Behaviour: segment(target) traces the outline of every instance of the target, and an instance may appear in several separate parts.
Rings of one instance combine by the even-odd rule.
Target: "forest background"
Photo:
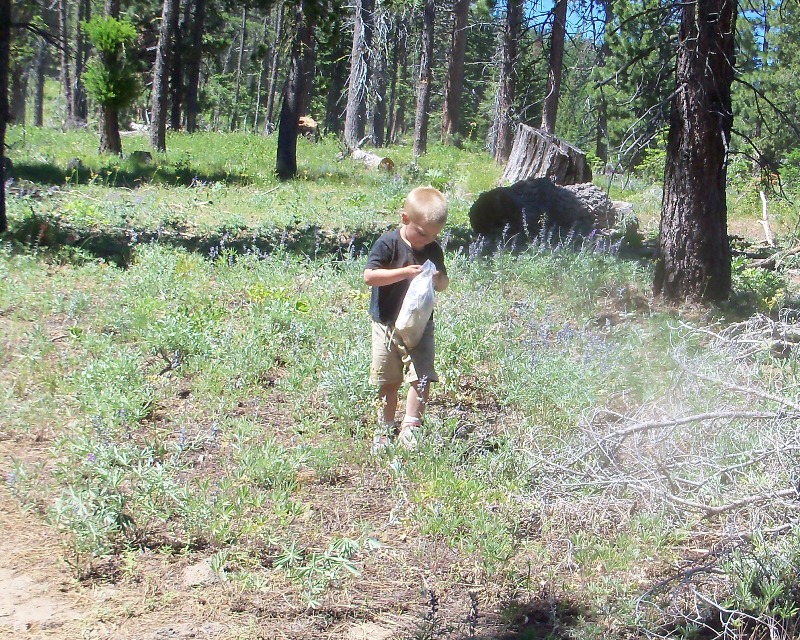
[[[121,6],[63,2],[57,5],[1,2],[9,46],[8,227],[0,258],[2,525],[0,591],[18,598],[0,619],[0,633],[58,637],[429,638],[796,637],[798,632],[797,419],[800,414],[797,313],[797,83],[796,4],[738,8],[730,107],[734,132],[724,139],[728,299],[714,306],[668,305],[651,294],[669,138],[686,7],[708,8],[713,3],[572,5],[223,5],[196,3]],[[422,182],[446,192],[452,215],[444,242],[454,284],[436,308],[441,372],[419,454],[367,455],[377,402],[366,380],[364,247],[394,223],[405,192]],[[537,124],[588,151],[597,184],[631,203],[640,219],[638,233],[497,238],[493,244],[470,233],[467,211],[478,193],[495,186],[515,123]],[[463,84],[457,109],[447,108],[455,40],[465,34]],[[319,139],[294,138],[288,157],[280,137],[306,113],[319,120]],[[565,33],[557,111],[546,107],[559,57],[551,54],[559,14]],[[358,145],[394,159],[394,172],[375,171],[348,157]],[[44,617],[22,616],[20,584],[46,589],[49,599],[23,594]],[[309,83],[291,77],[302,56]],[[272,131],[288,108],[287,127]]]

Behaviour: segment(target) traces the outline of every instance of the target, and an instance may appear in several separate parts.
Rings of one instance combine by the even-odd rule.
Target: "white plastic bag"
[[[430,260],[426,260],[419,274],[413,278],[406,293],[399,313],[395,323],[395,327],[407,349],[413,349],[420,341],[434,308],[435,296],[433,282],[433,276],[436,271],[436,266]]]

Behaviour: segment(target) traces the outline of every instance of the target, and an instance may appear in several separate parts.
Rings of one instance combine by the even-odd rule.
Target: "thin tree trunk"
[[[47,53],[47,44],[44,38],[40,38],[38,43],[35,66],[36,80],[34,95],[34,126],[39,127],[43,127],[44,99],[44,88],[46,75]]]
[[[544,102],[541,129],[548,133],[554,135],[556,130],[556,123],[563,67],[563,61],[567,7],[567,0],[557,0],[553,12],[554,18],[551,33],[551,43],[549,61],[549,70]]]
[[[431,90],[434,30],[435,22],[435,5],[434,0],[425,0],[423,7],[423,24],[419,76],[417,88],[417,103],[415,123],[414,157],[417,158],[426,153]]]
[[[120,15],[121,8],[121,4],[120,0],[104,0],[104,15],[115,19],[119,19]]]
[[[310,115],[311,102],[313,97],[314,79],[316,64],[316,57],[314,31],[315,25],[312,15],[310,15],[305,17],[307,24],[304,30],[305,35],[305,39],[302,45],[303,67],[304,72],[303,87],[303,93],[301,97],[300,110],[300,116]]]
[[[294,177],[297,172],[296,145],[297,146],[299,111],[303,92],[302,43],[307,36],[304,32],[306,28],[303,7],[303,0],[298,0],[295,6],[295,23],[297,31],[293,40],[290,59],[290,65],[286,80],[280,117],[277,150],[276,172],[280,179],[286,180]]]
[[[267,72],[267,62],[272,51],[266,46],[268,30],[268,17],[265,15],[263,23],[262,43],[264,47],[264,55],[262,58],[256,89],[256,99],[253,128],[254,133],[258,131],[262,92],[262,87],[264,78]]]
[[[191,45],[187,57],[187,69],[186,112],[186,130],[190,133],[196,132],[197,128],[199,85],[202,54],[202,43],[205,21],[205,0],[194,0],[194,6]]]
[[[150,143],[154,150],[161,152],[166,152],[166,128],[168,111],[167,106],[168,84],[173,35],[175,30],[178,13],[175,0],[164,0],[162,14],[162,20],[160,29],[153,75]]]
[[[29,73],[27,69],[17,67],[11,74],[11,85],[10,110],[9,119],[16,124],[21,125],[25,125],[26,121],[26,104],[28,80]]]
[[[351,62],[347,98],[344,133],[344,143],[351,148],[356,148],[364,135],[366,124],[366,107],[367,89],[369,74],[369,53],[372,43],[374,0],[357,0],[355,6],[353,42],[351,52]]]
[[[399,82],[402,87],[407,86],[409,74],[408,65],[408,24],[407,19],[403,18],[400,24],[401,31],[399,37],[399,61],[400,73]],[[398,98],[394,121],[390,130],[390,140],[396,143],[400,136],[406,132],[406,120],[407,98],[405,92],[400,91]]]
[[[342,44],[341,40],[337,40],[335,50],[333,70],[326,100],[325,131],[339,134],[342,130],[342,115],[341,102],[344,95],[345,84],[347,80],[347,64],[344,60],[346,52],[345,48]]]
[[[240,95],[241,77],[243,65],[246,37],[246,29],[247,9],[245,5],[242,10],[242,16],[240,34],[240,43],[237,61],[234,97],[233,106],[233,111],[230,124],[230,132],[235,131],[238,125],[239,99]]]
[[[10,57],[11,21],[11,5],[10,0],[0,0],[0,233],[7,231],[7,224],[5,194],[6,175],[5,166],[5,137],[7,122],[9,118],[9,107],[7,98],[8,92],[8,74]]]
[[[71,76],[69,63],[68,46],[69,41],[68,18],[68,4],[67,0],[58,0],[59,31],[61,71],[61,84],[64,92],[65,106],[65,125],[70,128],[74,122]]]
[[[388,107],[387,106],[388,120],[386,134],[386,139],[389,144],[394,142],[392,135],[396,118],[396,112],[395,114],[397,95],[397,87],[399,71],[399,49],[400,45],[399,40],[400,39],[398,27],[399,21],[399,17],[391,32],[393,41]]]
[[[727,228],[726,177],[728,145],[732,126],[731,87],[734,75],[735,53],[734,43],[737,0],[697,0],[682,7],[677,64],[677,90],[672,100],[660,230],[659,248],[654,283],[655,292],[674,302],[725,300],[731,292],[731,254]]]
[[[72,97],[73,103],[72,111],[76,123],[85,123],[88,116],[88,103],[82,77],[89,53],[89,49],[81,23],[91,21],[91,5],[89,0],[78,0],[78,19],[76,23],[75,34],[76,50]]]
[[[450,55],[449,59],[447,80],[445,88],[444,108],[442,123],[442,141],[447,143],[453,135],[458,134],[460,123],[460,106],[463,89],[464,71],[467,37],[467,24],[469,13],[469,0],[455,0],[452,13],[452,25]]]
[[[387,15],[385,10],[381,9],[377,16],[375,29],[378,35],[373,39],[378,43],[374,48],[374,62],[372,66],[372,91],[375,100],[372,115],[371,140],[374,147],[382,147],[385,143],[385,132],[387,111],[386,92],[388,82],[387,71],[387,40],[386,36],[387,26]]]
[[[608,104],[604,87],[600,86],[599,91],[599,97],[597,105],[597,123],[595,145],[597,157],[603,162],[604,168],[608,161]],[[604,12],[604,33],[603,41],[598,52],[597,65],[602,78],[605,74],[606,62],[611,54],[611,50],[608,44],[608,38],[613,20],[613,9],[612,0],[603,0],[602,4]]]
[[[170,128],[174,131],[180,130],[183,122],[182,109],[184,98],[184,64],[185,58],[183,54],[188,26],[190,22],[190,0],[181,0],[182,4],[181,18],[177,27],[174,39],[170,77]]]
[[[285,3],[281,0],[276,8],[275,27],[275,36],[267,97],[267,102],[265,120],[265,133],[271,133],[270,127],[274,125],[274,111],[280,55],[280,46],[283,35],[283,28],[285,8]]]
[[[511,113],[516,90],[516,79],[514,69],[517,58],[522,19],[522,0],[508,0],[506,21],[503,39],[501,75],[498,88],[496,137],[494,157],[498,163],[507,161],[511,152],[513,137]]]

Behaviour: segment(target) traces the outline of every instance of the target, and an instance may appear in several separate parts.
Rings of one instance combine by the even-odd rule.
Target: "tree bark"
[[[44,99],[44,88],[46,76],[47,54],[47,44],[44,38],[40,38],[38,43],[35,66],[36,79],[34,93],[34,126],[39,127],[43,127]]]
[[[10,105],[9,120],[19,125],[25,125],[26,121],[26,103],[28,82],[29,70],[18,66],[12,70],[11,78]]]
[[[74,119],[72,110],[73,106],[71,77],[68,50],[69,37],[68,22],[68,4],[67,0],[58,0],[59,32],[59,41],[61,69],[61,81],[65,102],[65,124],[68,128],[72,126]]]
[[[518,54],[519,39],[522,21],[523,0],[508,0],[507,13],[503,41],[501,75],[499,80],[498,93],[496,135],[494,155],[495,159],[498,163],[505,162],[508,158],[511,151],[512,139],[512,122],[511,113],[516,90],[516,79],[514,68]]]
[[[390,121],[388,127],[388,138],[391,143],[397,142],[399,135],[405,131],[405,122],[406,100],[405,93],[396,89],[398,85],[405,86],[408,78],[408,23],[404,17],[398,16],[396,24],[396,43],[394,71],[392,78],[392,97],[390,101]]]
[[[336,61],[333,66],[328,92],[326,99],[325,116],[325,131],[339,134],[342,130],[342,117],[341,103],[344,93],[345,84],[347,80],[347,74],[348,66],[345,61],[346,49],[342,44],[341,40],[337,39],[334,52],[335,50],[334,58]]]
[[[240,95],[241,77],[242,72],[246,37],[246,29],[247,9],[246,6],[242,8],[242,15],[240,33],[240,43],[237,60],[237,64],[235,78],[235,86],[233,106],[233,112],[231,117],[230,128],[231,132],[235,131],[238,126],[239,100]]]
[[[460,125],[460,105],[463,88],[465,59],[467,38],[467,24],[469,13],[469,0],[455,0],[452,12],[453,16],[450,52],[444,102],[444,108],[442,124],[442,141],[448,143],[450,138],[458,133]]]
[[[0,233],[7,231],[6,203],[5,194],[6,175],[5,150],[5,137],[7,122],[9,118],[8,91],[8,74],[10,57],[11,23],[11,0],[0,0]]]
[[[277,89],[277,80],[279,65],[280,44],[283,36],[283,24],[284,20],[285,4],[281,1],[276,8],[275,29],[275,36],[267,97],[267,102],[265,120],[265,133],[272,133],[267,129],[273,126],[275,97]]]
[[[344,133],[344,143],[351,148],[355,148],[364,136],[366,125],[366,110],[367,88],[369,76],[369,53],[372,45],[374,0],[356,0],[355,6],[353,42],[351,52],[351,62],[347,98]]]
[[[202,57],[202,41],[205,28],[205,0],[194,0],[194,6],[191,45],[187,57],[187,86],[185,111],[186,109],[186,131],[193,134],[197,129],[199,86],[200,73]]]
[[[150,142],[153,149],[160,152],[166,152],[166,127],[168,111],[168,106],[167,102],[172,42],[178,14],[175,0],[164,0],[162,12],[162,17],[153,76]]]
[[[118,113],[117,109],[109,107],[100,107],[100,143],[99,152],[104,153],[121,154],[122,150],[121,145],[121,139],[119,130]]]
[[[307,23],[304,31],[305,35],[305,39],[302,44],[303,66],[304,75],[303,82],[303,93],[301,97],[300,110],[301,116],[310,114],[311,103],[313,95],[315,69],[316,67],[316,56],[314,32],[315,24],[312,16],[308,15],[304,17]]]
[[[78,17],[75,30],[75,64],[72,96],[73,104],[72,111],[76,123],[85,123],[88,116],[88,103],[82,77],[89,53],[89,49],[81,23],[91,21],[91,5],[89,0],[78,0]]]
[[[388,82],[387,43],[386,39],[387,23],[387,12],[382,8],[376,18],[377,44],[374,48],[374,61],[372,67],[372,92],[374,96],[374,105],[372,113],[371,140],[374,147],[381,147],[385,145],[385,137],[387,110],[386,93]]]
[[[423,23],[419,75],[417,87],[417,104],[415,122],[415,135],[413,152],[415,159],[426,153],[430,104],[432,73],[432,67],[434,46],[435,6],[434,0],[425,0],[423,7]]]
[[[280,117],[277,150],[276,172],[279,178],[284,180],[293,178],[297,172],[296,148],[297,144],[299,113],[303,90],[303,69],[302,42],[308,37],[304,32],[306,28],[304,12],[304,0],[298,0],[295,6],[295,17],[296,33],[293,39],[290,60],[290,65],[286,80]]]
[[[191,18],[190,12],[191,4],[189,0],[180,0],[181,5],[180,19],[175,33],[170,74],[170,127],[174,132],[181,129],[183,121],[182,111],[185,93],[184,82],[184,65],[185,57],[183,53],[186,48],[186,36]]]
[[[595,133],[595,154],[602,161],[604,168],[608,161],[608,104],[604,87],[600,86],[598,90],[597,113],[597,125]],[[613,9],[612,0],[601,0],[604,13],[604,20],[603,41],[598,51],[597,62],[597,68],[600,72],[600,77],[605,77],[606,61],[612,53],[608,42],[608,36],[612,27],[613,17]]]
[[[551,134],[555,134],[558,106],[563,68],[563,62],[567,5],[567,0],[557,0],[553,12],[554,18],[551,33],[551,47],[550,47],[548,80],[544,100],[541,129]]]
[[[719,301],[729,297],[731,283],[731,254],[727,228],[726,185],[727,151],[732,126],[731,91],[735,60],[734,42],[737,0],[697,0],[682,6],[676,73],[677,87],[671,106],[658,256],[653,290],[670,301]]]

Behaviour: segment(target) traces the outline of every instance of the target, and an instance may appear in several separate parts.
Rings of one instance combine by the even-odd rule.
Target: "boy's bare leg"
[[[401,383],[383,383],[379,389],[379,397],[382,404],[383,425],[394,424],[398,401],[398,394]]]
[[[428,396],[430,385],[426,380],[419,380],[411,383],[408,393],[406,405],[405,419],[415,418],[421,420],[423,416]]]

